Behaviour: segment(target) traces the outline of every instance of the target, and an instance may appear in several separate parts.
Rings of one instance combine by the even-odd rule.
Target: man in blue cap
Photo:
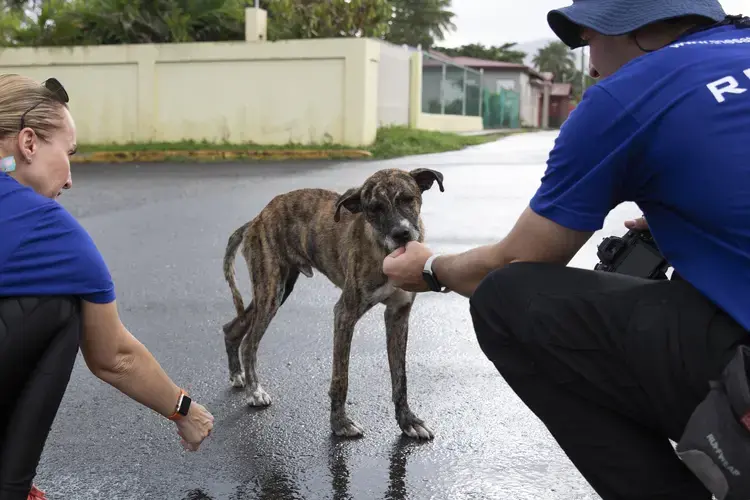
[[[542,421],[584,477],[604,500],[639,499],[710,500],[711,493],[679,458],[669,440],[679,442],[689,418],[738,347],[750,343],[750,28],[747,18],[726,15],[717,0],[576,0],[572,5],[549,12],[548,23],[559,38],[570,47],[590,46],[591,73],[599,78],[561,128],[539,188],[509,234],[499,242],[453,255],[436,255],[423,244],[413,242],[384,259],[383,270],[401,288],[420,292],[450,290],[470,298],[470,309],[479,345],[514,391]],[[625,201],[635,202],[646,216],[625,226],[648,226],[663,255],[683,280],[651,280],[566,266],[614,207]]]

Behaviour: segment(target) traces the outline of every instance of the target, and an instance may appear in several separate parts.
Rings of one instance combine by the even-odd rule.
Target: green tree
[[[4,8],[0,13],[0,46],[10,46],[14,44],[15,36],[18,31],[19,30],[24,18],[23,12],[16,11]]]
[[[517,43],[506,43],[500,46],[492,46],[486,47],[481,44],[469,44],[454,48],[435,47],[434,49],[452,57],[459,57],[459,56],[504,62],[522,64],[526,56],[525,52],[512,49]]]
[[[411,46],[421,45],[425,49],[432,48],[436,41],[443,41],[447,32],[457,29],[453,22],[454,14],[451,10],[451,0],[390,0],[394,10],[389,33],[385,38],[389,42],[397,44],[407,44]]]
[[[267,0],[259,2],[268,12],[268,40],[350,37],[384,38],[389,33],[389,23],[393,15],[393,8],[388,0]]]
[[[11,11],[18,21],[13,27],[9,27],[10,32],[7,41],[7,45],[53,45],[53,39],[56,31],[60,31],[60,26],[55,22],[69,6],[65,0],[46,0],[35,5],[33,11],[35,15],[33,17],[28,15],[23,8],[18,9],[11,7]]]
[[[2,7],[3,11],[9,10],[12,11],[23,11],[24,9],[36,7],[38,3],[45,0],[34,0],[32,3],[28,0],[0,0],[0,4]]]
[[[0,46],[12,46],[15,42],[15,35],[22,26],[28,22],[26,10],[32,6],[28,0],[0,0]]]
[[[16,35],[16,43],[20,45],[44,46],[65,45],[95,45],[180,42],[197,41],[244,40],[244,0],[44,0],[37,14],[38,22],[25,24]]]
[[[8,45],[46,46],[192,42],[197,41],[232,41],[245,40],[245,8],[251,0],[40,0],[34,16],[24,16],[24,22],[8,22]],[[266,0],[260,4],[269,11],[269,40],[332,37],[350,37],[357,36],[382,38],[387,34],[393,10],[388,0]],[[4,26],[0,17],[0,30]]]
[[[576,66],[574,56],[568,47],[561,42],[555,41],[540,49],[534,57],[532,62],[537,69],[542,72],[549,72],[554,73],[554,82],[569,82],[574,78],[576,71]]]

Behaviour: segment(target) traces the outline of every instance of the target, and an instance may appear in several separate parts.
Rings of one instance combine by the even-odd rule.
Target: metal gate
[[[520,93],[502,88],[499,92],[493,92],[483,89],[483,123],[485,129],[520,128]]]

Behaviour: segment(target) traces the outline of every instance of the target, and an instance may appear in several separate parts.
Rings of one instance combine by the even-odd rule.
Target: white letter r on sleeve
[[[723,103],[726,99],[723,94],[741,94],[747,91],[747,89],[739,87],[739,83],[733,76],[728,76],[707,84],[708,89],[709,89],[718,103]]]

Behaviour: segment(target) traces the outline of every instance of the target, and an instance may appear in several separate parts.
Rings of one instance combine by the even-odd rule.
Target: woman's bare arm
[[[122,323],[119,317],[116,301],[106,304],[99,304],[82,301],[82,335],[81,350],[87,365],[94,375],[136,401],[166,417],[173,415],[181,390],[167,375],[145,346],[132,335]]]

